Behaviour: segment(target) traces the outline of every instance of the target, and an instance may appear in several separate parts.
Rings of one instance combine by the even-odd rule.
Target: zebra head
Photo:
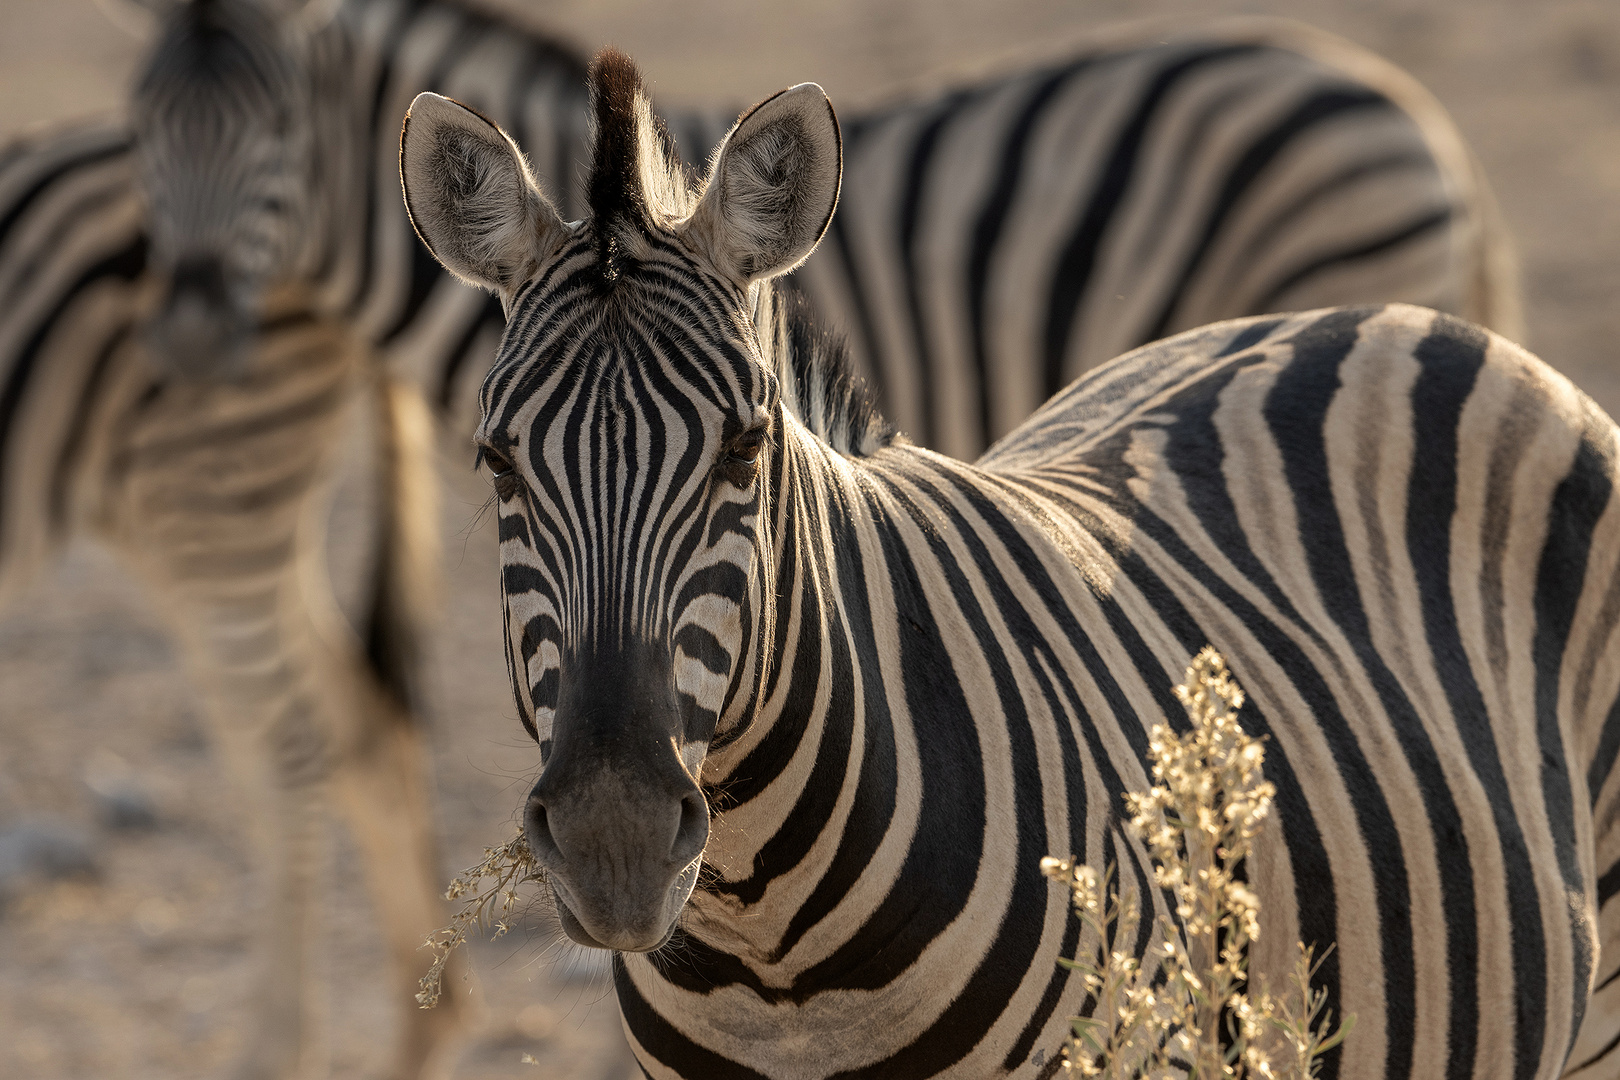
[[[131,117],[141,184],[148,200],[152,266],[163,283],[162,299],[147,328],[157,356],[188,376],[229,374],[240,357],[265,289],[289,277],[310,223],[313,198],[313,101],[310,65],[312,34],[335,6],[327,0],[153,0],[162,20],[157,42],[136,82]]]
[[[585,945],[646,952],[666,943],[698,877],[711,822],[702,769],[710,746],[746,721],[759,691],[775,577],[770,521],[773,433],[782,426],[779,381],[765,361],[750,311],[762,282],[799,264],[821,239],[837,200],[842,156],[836,118],[821,88],[809,83],[781,92],[745,114],[715,152],[706,182],[694,186],[680,166],[627,58],[607,50],[592,68],[595,139],[588,219],[566,225],[538,189],[519,149],[496,125],[448,99],[425,93],[413,103],[402,135],[401,164],[407,208],[422,240],[451,272],[500,294],[509,316],[498,358],[482,389],[481,453],[493,470],[499,509],[508,666],[522,721],[541,746],[542,770],[525,807],[525,831],[554,888],[562,925]]]

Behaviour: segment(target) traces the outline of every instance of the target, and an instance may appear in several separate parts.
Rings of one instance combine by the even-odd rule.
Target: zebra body
[[[107,543],[136,575],[181,645],[181,655],[253,840],[259,971],[235,1076],[274,1077],[321,1069],[304,1032],[322,1022],[305,1011],[311,917],[325,850],[328,802],[340,809],[363,857],[400,1004],[414,992],[424,934],[444,921],[423,730],[411,710],[416,688],[404,663],[416,653],[408,636],[422,620],[423,584],[437,568],[428,411],[415,387],[383,377],[368,346],[340,322],[312,317],[297,296],[273,297],[228,381],[175,378],[134,330],[155,299],[149,281],[84,291],[64,314],[63,327],[121,325],[121,331],[93,352],[70,332],[45,342],[28,392],[71,411],[25,406],[32,445],[62,450],[6,476],[14,508],[22,495],[34,500],[32,517],[10,519],[43,556],[56,533],[85,532]],[[334,601],[325,565],[333,470],[362,418],[384,487],[376,495],[377,526],[393,534],[375,566],[376,613],[369,643],[355,635]],[[413,1010],[404,1019],[388,1076],[440,1075],[466,1005],[447,995],[445,1016]],[[71,439],[48,426],[72,424]]]
[[[1085,370],[1149,341],[1192,327],[1241,315],[1400,299],[1460,315],[1518,339],[1523,330],[1512,258],[1493,198],[1444,111],[1409,76],[1344,42],[1299,26],[1239,22],[1205,27],[1192,38],[1094,49],[1066,62],[845,121],[845,196],[823,247],[794,277],[822,317],[849,337],[859,369],[891,420],[923,445],[970,460]]]
[[[174,617],[217,735],[260,803],[270,966],[246,1057],[248,1071],[274,1075],[300,1054],[298,966],[313,805],[332,780],[364,846],[398,973],[393,998],[409,1009],[419,940],[442,922],[410,675],[422,603],[410,594],[434,571],[414,504],[431,491],[410,386],[455,418],[486,371],[502,326],[501,305],[457,281],[420,249],[398,207],[397,120],[418,90],[436,88],[468,102],[516,132],[569,218],[587,207],[572,165],[584,155],[589,123],[585,65],[568,49],[447,0],[347,0],[335,5],[213,0],[173,6],[134,97],[130,127],[93,125],[19,141],[0,154],[0,590],[13,590],[74,530],[95,530],[127,554]],[[1047,69],[876,111],[851,126],[843,221],[799,284],[815,307],[846,326],[865,368],[908,428],[951,453],[972,454],[1046,394],[1037,388],[1151,332],[1246,311],[1262,297],[1302,302],[1409,298],[1511,326],[1514,293],[1491,203],[1450,125],[1426,99],[1366,56],[1267,32],[1151,46],[1106,46]],[[382,406],[386,487],[374,611],[361,649],[331,617],[316,528],[288,525],[321,512],[323,464],[341,454],[337,415]],[[1032,283],[1009,258],[1052,216],[1096,256],[1090,274],[1072,274],[1078,255],[1057,260]],[[427,1070],[451,1021],[410,1011],[397,1075]],[[323,392],[299,404],[273,389],[306,386],[316,341],[333,350]],[[1223,292],[1202,271],[1235,251],[1265,255]],[[705,147],[725,129],[707,113],[674,123],[683,144]],[[1297,237],[1301,215],[1338,226],[1295,248],[1273,242],[1283,224]],[[1147,183],[1169,163],[1200,162],[1186,191]],[[1165,318],[1121,320],[1096,302],[1116,294]],[[297,450],[264,473],[214,467],[282,449]],[[1021,298],[1033,290],[1073,315],[1063,328]],[[953,314],[966,302],[983,314],[967,338]]]
[[[615,948],[618,998],[643,1067],[653,1078],[1036,1076],[1086,1001],[1082,980],[1055,962],[1083,950],[1067,894],[1040,876],[1042,854],[1073,851],[1095,867],[1114,861],[1154,914],[1166,914],[1143,849],[1119,830],[1122,792],[1147,788],[1150,726],[1187,724],[1171,689],[1189,656],[1211,641],[1249,692],[1242,723],[1266,738],[1278,820],[1248,863],[1267,921],[1251,969],[1282,986],[1296,940],[1334,948],[1318,978],[1356,1028],[1323,1076],[1552,1078],[1595,1057],[1590,1075],[1613,1075],[1620,1017],[1587,1001],[1620,960],[1599,955],[1619,908],[1598,916],[1618,856],[1612,765],[1620,742],[1620,443],[1615,424],[1565,380],[1515,345],[1454,318],[1407,305],[1335,309],[1217,323],[1141,349],[1080,379],[970,466],[899,439],[864,399],[835,350],[772,296],[772,282],[816,246],[838,197],[838,126],[817,86],[785,90],[741,118],[695,191],[663,155],[631,62],[611,51],[598,60],[591,216],[567,225],[533,185],[515,145],[485,119],[430,93],[416,99],[401,139],[406,202],[426,247],[512,310],[477,432],[498,495],[508,663],[520,714],[543,759],[524,819],[565,928],[581,944]]]

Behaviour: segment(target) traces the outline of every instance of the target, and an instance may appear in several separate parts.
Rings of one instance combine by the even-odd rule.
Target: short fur
[[[837,185],[836,142],[811,136],[816,155],[781,150],[817,119],[818,101],[801,90],[784,93],[742,119],[722,147],[693,218],[648,234],[642,264],[613,297],[593,294],[593,219],[522,290],[483,396],[482,444],[511,458],[499,495],[507,657],[515,701],[544,758],[524,814],[527,840],[549,876],[564,929],[577,943],[617,949],[614,987],[642,1069],[652,1077],[1038,1078],[1089,991],[1055,962],[1078,944],[1069,896],[1041,879],[1037,860],[1054,849],[1135,872],[1146,925],[1175,917],[1142,874],[1147,855],[1112,831],[1122,792],[1143,788],[1147,740],[1179,711],[1167,691],[1193,648],[1213,642],[1252,695],[1243,720],[1276,748],[1266,763],[1283,821],[1250,862],[1282,937],[1334,950],[1315,978],[1335,1014],[1361,1017],[1329,1075],[1352,1078],[1559,1076],[1598,970],[1596,854],[1610,842],[1602,769],[1569,748],[1596,746],[1616,708],[1614,671],[1597,694],[1563,689],[1579,658],[1612,654],[1620,628],[1600,599],[1616,590],[1616,427],[1549,370],[1499,338],[1418,307],[1338,309],[1220,324],[1148,347],[1072,385],[972,466],[888,440],[827,342],[753,271],[780,272],[813,247],[818,193]],[[1255,950],[1252,970],[1276,985],[1294,959],[1287,947]]]

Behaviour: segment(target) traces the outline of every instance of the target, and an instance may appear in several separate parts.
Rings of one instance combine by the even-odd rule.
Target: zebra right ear
[[[820,85],[804,83],[772,96],[743,115],[715,152],[706,189],[686,228],[689,238],[708,254],[718,268],[744,284],[785,274],[808,258],[827,229],[839,197],[842,163],[841,138],[836,114]]]
[[[419,238],[442,265],[458,278],[493,291],[508,303],[517,289],[535,273],[540,262],[557,248],[567,232],[559,214],[539,189],[519,148],[496,124],[464,105],[433,93],[421,93],[412,103],[401,132],[400,171],[406,209]]]

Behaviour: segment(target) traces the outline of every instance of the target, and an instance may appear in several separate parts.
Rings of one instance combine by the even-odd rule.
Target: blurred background
[[[218,1076],[230,1061],[254,960],[245,951],[254,902],[229,785],[215,766],[172,648],[138,593],[105,554],[83,543],[0,619],[0,1076],[26,1079]],[[587,50],[613,43],[636,57],[660,102],[745,105],[786,84],[814,79],[846,110],[1069,51],[1090,30],[1126,19],[1190,20],[1229,12],[1287,15],[1334,31],[1405,66],[1449,109],[1485,167],[1518,243],[1526,285],[1530,347],[1620,416],[1620,8],[1613,0],[1298,0],[1239,3],[1185,0],[685,0],[513,0],[489,5]],[[493,536],[475,524],[482,490],[458,453],[444,520],[452,590],[432,669],[437,777],[450,874],[508,835],[538,756],[515,720],[500,651]],[[599,966],[575,950],[555,946],[538,919],[501,941],[474,947],[489,1014],[485,1032],[464,1056],[458,1077],[573,1077],[619,1080],[630,1074],[610,988]],[[52,121],[118,109],[143,46],[90,0],[0,0],[0,138]],[[378,1063],[392,1014],[365,977],[385,961],[344,838],[336,835],[323,929],[333,1075],[362,1076]],[[333,530],[342,563],[345,507],[363,495],[344,490]],[[60,875],[38,873],[37,851],[52,851]]]

